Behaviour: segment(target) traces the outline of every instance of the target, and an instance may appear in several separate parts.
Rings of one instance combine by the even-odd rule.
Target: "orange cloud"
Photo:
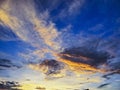
[[[75,72],[79,73],[83,74],[81,73],[85,73],[89,72],[90,73],[101,72],[101,70],[95,68],[89,65],[81,63],[74,62],[66,59],[59,59],[60,61],[68,65],[71,70]]]

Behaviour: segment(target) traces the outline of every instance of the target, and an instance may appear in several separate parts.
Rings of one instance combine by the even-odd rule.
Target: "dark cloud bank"
[[[0,81],[0,90],[22,90],[20,89],[16,89],[21,86],[20,85],[18,82],[12,81]]]

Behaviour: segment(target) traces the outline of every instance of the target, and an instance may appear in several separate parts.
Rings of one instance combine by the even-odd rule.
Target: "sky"
[[[0,0],[0,90],[120,90],[120,11],[120,0]]]

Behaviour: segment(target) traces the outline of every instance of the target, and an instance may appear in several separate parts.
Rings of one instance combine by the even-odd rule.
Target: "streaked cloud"
[[[104,25],[102,24],[96,24],[96,25],[88,29],[92,32],[99,31],[101,31],[99,30],[103,31]]]
[[[61,42],[59,38],[59,33],[54,24],[55,23],[50,22],[46,22],[45,19],[46,18],[48,17],[48,13],[47,11],[44,13],[38,13],[34,5],[35,4],[32,0],[28,1],[29,0],[23,1],[25,0],[17,1],[11,0],[13,1],[11,1],[5,0],[1,6],[0,7],[0,20],[1,20],[0,24],[5,28],[5,27],[10,28],[12,33],[17,37],[19,38],[15,40],[20,40],[24,42],[28,43],[32,46],[38,49],[32,53],[34,54],[38,54],[38,52],[42,52],[42,54],[51,53],[51,57],[52,56],[54,57],[53,53],[55,52],[59,52],[57,51],[60,50],[61,46],[60,45]],[[6,33],[1,39],[2,40],[8,39],[6,40],[10,41],[12,36],[9,35],[9,34],[5,37]],[[41,54],[37,55],[41,58],[39,55]],[[3,33],[3,32],[4,31],[0,32]],[[16,9],[17,7],[17,11]],[[30,11],[32,12],[29,12]]]
[[[8,69],[19,68],[22,66],[17,66],[17,65],[11,62],[11,60],[4,59],[0,59],[0,70]]]
[[[106,83],[101,85],[97,88],[102,88],[107,86],[111,83]]]
[[[41,43],[39,42],[43,42],[43,44],[45,44],[49,46],[54,46],[52,47],[57,48],[60,46],[56,45],[57,44],[59,44],[53,40],[57,37],[58,33],[52,22],[47,25],[46,21],[42,20],[38,15],[37,11],[34,6],[34,3],[31,1],[17,1],[11,0],[13,1],[4,1],[3,5],[1,5],[0,11],[0,15],[1,25],[5,26],[9,28],[22,40],[28,42],[32,44],[34,44],[34,43],[38,45]],[[38,42],[34,41],[36,40],[34,39],[39,40]],[[21,10],[24,6],[24,8],[21,12]],[[16,8],[18,8],[18,9],[16,12]],[[27,3],[27,7],[26,5],[25,3]],[[55,46],[59,46],[57,47]],[[30,11],[32,12],[29,12]],[[20,13],[22,14],[19,14]]]
[[[60,13],[59,16],[62,17],[66,17],[67,15],[70,16],[75,15],[81,12],[81,8],[82,8],[85,2],[85,0],[75,0],[71,1],[67,3],[66,4],[66,8],[63,8]]]
[[[83,5],[85,1],[81,0],[73,0],[73,1],[70,6],[69,5],[68,12],[71,14],[73,14],[73,11],[75,13],[79,12],[80,14],[80,9]]]

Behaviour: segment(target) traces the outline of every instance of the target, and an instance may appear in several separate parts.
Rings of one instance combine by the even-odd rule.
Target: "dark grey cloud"
[[[102,88],[107,86],[111,84],[110,83],[106,83],[104,84],[103,84],[99,86],[98,87],[98,88]]]
[[[120,42],[119,31],[118,33],[114,32],[112,35],[108,36],[101,35],[95,36],[93,35],[92,37],[91,35],[86,33],[86,35],[89,35],[85,37],[83,37],[81,36],[80,40],[78,40],[78,37],[80,37],[80,34],[77,38],[77,35],[74,39],[73,37],[72,39],[73,35],[70,35],[70,37],[64,39],[70,40],[67,43],[66,41],[63,43],[66,43],[66,47],[65,48],[59,55],[61,58],[69,60],[73,62],[87,64],[92,66],[96,68],[103,69],[104,69],[108,71],[112,72],[116,70],[120,70],[120,57],[119,59],[120,51]],[[102,65],[106,66],[103,68]],[[84,36],[84,34],[82,35]]]
[[[50,60],[45,60],[40,63],[39,65],[37,64],[38,65],[34,64],[30,64],[34,66],[34,67],[38,67],[40,71],[41,71],[48,75],[55,74],[59,74],[60,73],[63,68],[64,70],[64,64],[60,62],[53,59],[48,59]]]
[[[0,90],[22,90],[20,89],[16,89],[21,86],[20,85],[18,82],[12,81],[0,81]]]
[[[112,56],[106,51],[98,51],[94,48],[84,47],[72,47],[74,48],[69,48],[64,50],[64,51],[60,53],[60,57],[62,57],[62,58],[70,60],[74,62],[81,63],[89,64],[90,65],[96,67],[99,65],[104,64],[106,63],[108,59],[112,58],[114,56]]]
[[[0,6],[4,1],[5,0],[0,0]]]
[[[76,90],[80,90],[78,89],[73,89]]]
[[[64,67],[61,67],[60,62],[59,62],[55,60],[46,60],[44,61],[39,65],[43,66],[47,66],[49,68],[47,72],[47,74],[53,74],[61,72],[59,71]]]
[[[108,62],[107,62],[110,69],[111,70],[116,70],[114,71],[120,70],[120,57],[118,57],[108,60]]]
[[[109,77],[115,74],[120,74],[120,70],[116,70],[114,71],[113,71],[102,76],[103,78],[110,79],[112,77]]]
[[[34,89],[41,90],[46,90],[46,88],[45,87],[41,87],[39,86]]]
[[[22,66],[18,65],[17,65],[11,62],[11,60],[5,59],[0,59],[0,70],[10,69],[15,68],[20,68]]]

